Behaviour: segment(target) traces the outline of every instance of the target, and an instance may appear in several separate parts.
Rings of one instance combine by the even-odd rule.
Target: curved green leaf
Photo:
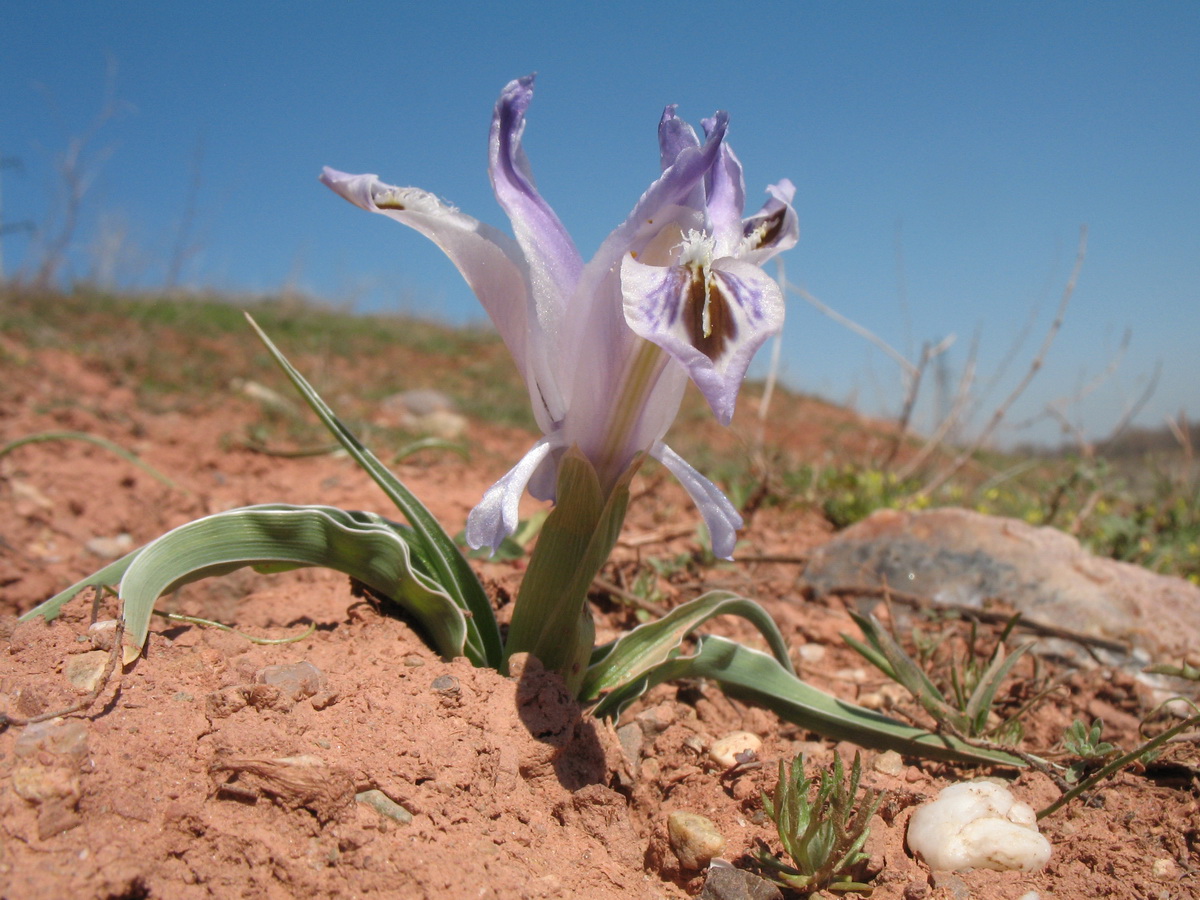
[[[1024,763],[1007,753],[973,747],[956,739],[927,732],[838,699],[801,681],[771,656],[717,636],[703,636],[693,655],[673,657],[646,671],[641,677],[607,694],[593,710],[594,715],[617,717],[623,708],[655,684],[682,678],[705,678],[714,680],[728,696],[768,708],[784,719],[833,740],[846,740],[864,747],[957,763],[978,763],[1020,766]]]
[[[502,664],[503,648],[499,630],[488,597],[466,558],[426,507],[403,484],[336,416],[304,378],[290,363],[251,317],[245,314],[249,323],[272,356],[322,422],[351,456],[370,476],[402,513],[416,533],[412,549],[426,559],[449,595],[467,610],[467,656],[480,665],[497,668]]]
[[[749,599],[728,591],[712,591],[673,609],[661,619],[641,625],[611,642],[595,649],[579,696],[584,700],[594,699],[605,691],[641,677],[646,671],[675,654],[688,634],[706,621],[719,615],[738,615],[750,621],[765,637],[775,657],[788,673],[793,671],[786,644],[774,621],[759,604]]]
[[[90,576],[74,584],[20,616],[18,621],[28,621],[39,616],[50,622],[59,615],[63,606],[81,592],[91,587],[115,588],[120,582],[126,571],[144,547],[135,550],[116,560]]]
[[[410,530],[370,513],[352,512],[330,507],[273,504],[226,511],[182,525],[144,547],[128,567],[121,581],[120,593],[129,641],[139,649],[144,645],[154,605],[159,597],[181,585],[249,566],[325,567],[343,572],[393,600],[421,623],[437,650],[445,659],[466,654],[467,619],[458,605],[413,556],[409,547]]]

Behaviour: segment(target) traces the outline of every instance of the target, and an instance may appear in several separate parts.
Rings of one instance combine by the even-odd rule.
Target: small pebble
[[[402,806],[394,801],[381,791],[377,789],[373,789],[355,794],[356,801],[370,807],[383,816],[403,824],[411,823],[413,819],[412,814]]]
[[[65,661],[63,671],[69,681],[75,688],[84,692],[91,692],[98,687],[110,657],[110,653],[102,650],[95,650],[71,656]]]
[[[698,870],[708,865],[713,858],[719,856],[724,849],[726,842],[724,837],[713,822],[704,816],[689,812],[679,811],[671,814],[668,819],[668,836],[671,849],[683,869]]]
[[[635,771],[640,761],[641,754],[645,741],[645,736],[640,726],[636,721],[622,726],[617,729],[617,737],[627,760]]]
[[[88,540],[85,544],[86,550],[103,559],[114,559],[123,556],[134,549],[134,541],[129,533],[123,533],[113,537],[98,537]]]
[[[905,766],[902,758],[899,753],[893,750],[888,750],[878,755],[873,762],[872,766],[877,773],[898,777],[905,771]]]
[[[664,703],[643,711],[636,716],[635,720],[647,738],[653,738],[667,729],[677,719],[677,713],[673,705]]]
[[[826,654],[827,650],[824,645],[815,643],[802,644],[797,649],[797,654],[801,662],[813,664],[817,663],[823,660]]]
[[[293,700],[298,700],[313,696],[321,690],[324,679],[320,670],[313,663],[306,661],[268,666],[257,671],[254,676],[255,683],[277,687],[281,694],[288,696]]]
[[[454,675],[444,674],[434,679],[431,684],[431,689],[435,692],[447,695],[457,695],[461,690],[458,679]]]
[[[1161,880],[1174,880],[1177,876],[1177,866],[1174,860],[1170,858],[1161,858],[1156,860],[1152,863],[1151,872],[1153,878]]]
[[[738,754],[748,753],[756,755],[761,750],[763,743],[760,737],[752,732],[738,731],[726,735],[713,742],[708,751],[709,758],[718,766],[723,769],[731,768],[739,763]]]

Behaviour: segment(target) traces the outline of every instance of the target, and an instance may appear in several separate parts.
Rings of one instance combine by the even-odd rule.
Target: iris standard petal
[[[677,105],[673,104],[665,107],[659,126],[660,161],[663,171],[670,167],[685,149],[699,149],[700,143],[692,126],[676,116]]]
[[[660,441],[650,451],[651,455],[662,463],[684,487],[702,514],[709,532],[714,554],[719,558],[731,559],[736,543],[736,533],[743,525],[742,517],[717,486],[703,476],[667,445]]]
[[[782,327],[784,306],[778,284],[757,266],[730,258],[717,259],[710,265],[697,263],[662,267],[648,266],[628,256],[622,265],[621,278],[626,322],[636,334],[658,345],[683,364],[719,420],[726,425],[731,421],[738,391],[751,359],[759,347]]]
[[[719,154],[708,179],[707,206],[710,232],[715,242],[715,256],[738,255],[743,243],[743,226],[742,217],[745,201],[745,188],[742,166],[728,143],[722,143]]]
[[[466,529],[467,542],[473,549],[489,545],[494,551],[505,538],[514,532],[519,522],[519,503],[527,485],[555,447],[555,443],[546,437],[536,443],[508,473],[488,489],[480,503],[469,514]]]
[[[517,240],[529,265],[539,317],[561,316],[566,302],[574,290],[583,266],[582,260],[569,234],[557,216],[536,189],[522,145],[525,115],[533,95],[533,75],[510,82],[503,91],[495,107],[489,145],[489,172],[497,200],[510,219]]]

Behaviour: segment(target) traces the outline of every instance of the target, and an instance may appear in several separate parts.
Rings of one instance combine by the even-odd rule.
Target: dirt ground
[[[637,723],[635,739],[619,740],[614,725],[590,719],[534,664],[518,679],[437,658],[406,625],[356,596],[337,573],[310,570],[269,577],[245,572],[187,587],[160,608],[226,622],[254,635],[281,637],[316,628],[296,643],[260,645],[215,628],[155,619],[145,657],[116,674],[89,710],[39,733],[15,725],[0,732],[0,896],[7,898],[288,898],[292,897],[665,898],[698,894],[704,873],[682,870],[667,841],[667,815],[684,810],[710,817],[727,839],[724,857],[745,868],[758,839],[780,850],[760,802],[781,760],[803,751],[811,771],[854,752],[695,683],[661,686],[616,724]],[[0,709],[16,721],[70,705],[87,692],[70,679],[103,657],[104,641],[88,625],[117,613],[107,600],[97,611],[80,596],[55,623],[15,623],[17,615],[101,565],[111,539],[139,544],[199,515],[257,502],[317,503],[389,513],[386,499],[349,459],[333,455],[284,458],[249,449],[242,438],[264,417],[263,405],[243,392],[203,397],[167,395],[148,405],[136,389],[138,373],[117,371],[100,356],[52,345],[33,347],[0,333],[0,443],[47,430],[84,432],[116,441],[174,480],[174,488],[92,443],[63,439],[21,447],[0,460]],[[1059,795],[1049,778],[1026,772],[963,769],[864,751],[864,784],[886,792],[867,847],[875,899],[1016,900],[1033,890],[1042,898],[1180,898],[1200,896],[1200,819],[1195,740],[1175,743],[1151,767],[1128,770],[1040,824],[1054,850],[1042,872],[933,874],[905,848],[904,832],[913,807],[953,781],[984,775],[1004,778],[1019,798],[1040,809]],[[818,511],[765,506],[751,517],[735,564],[681,565],[656,576],[656,602],[667,607],[714,587],[732,588],[761,601],[778,620],[806,680],[847,699],[867,702],[889,686],[841,643],[840,632],[854,630],[840,599],[806,599],[797,584],[803,557],[832,533]],[[1073,673],[1028,663],[1012,694],[1049,673],[1063,682],[1026,720],[1026,750],[1051,754],[1071,720],[1103,718],[1106,738],[1130,748],[1152,700],[1130,674],[1097,668]],[[469,462],[449,453],[422,452],[397,465],[398,474],[453,532],[461,528],[473,503],[531,442],[527,432],[471,421]],[[641,477],[622,542],[604,578],[626,588],[655,560],[693,553],[697,513],[660,470]],[[773,440],[822,455],[854,431],[854,416],[824,408],[774,424]],[[706,749],[718,738],[742,729],[761,736],[760,765],[730,776],[710,761]],[[637,623],[638,610],[616,590],[597,590],[594,596],[599,640]],[[477,564],[503,622],[524,564],[519,560]],[[756,426],[749,402],[720,452],[742,452]],[[354,797],[369,790],[395,802],[388,816]],[[715,626],[754,643],[754,636],[725,623]],[[230,357],[227,379],[242,376]]]

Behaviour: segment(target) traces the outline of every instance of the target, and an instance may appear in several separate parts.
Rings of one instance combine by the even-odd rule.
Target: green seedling
[[[1129,752],[1117,756],[1095,772],[1083,779],[1048,806],[1037,812],[1037,819],[1041,820],[1051,815],[1076,798],[1091,790],[1102,781],[1110,777],[1125,766],[1139,761],[1146,762],[1159,752],[1159,748],[1179,735],[1194,729],[1200,726],[1200,712],[1194,703],[1189,702],[1193,714],[1170,728],[1151,738]],[[1086,737],[1091,737],[1091,731]]]
[[[789,865],[764,848],[755,855],[769,879],[782,886],[807,893],[823,890],[868,892],[870,886],[855,879],[855,873],[869,857],[862,849],[869,835],[868,823],[878,808],[882,798],[881,792],[867,789],[859,798],[860,756],[856,753],[847,782],[841,758],[836,756],[832,771],[823,772],[814,792],[813,783],[804,773],[803,756],[796,756],[788,766],[780,759],[778,782],[772,795],[763,794],[764,811],[775,824],[784,851],[793,863]]]
[[[1076,720],[1069,726],[1064,735],[1063,742],[1064,749],[1073,756],[1078,757],[1078,761],[1069,765],[1064,776],[1068,783],[1076,783],[1088,768],[1092,768],[1094,763],[1102,761],[1116,754],[1120,750],[1115,745],[1101,739],[1103,724],[1102,720],[1096,719],[1090,729],[1080,720]]]
[[[1019,659],[1033,645],[1029,643],[1020,646],[1010,653],[1005,653],[1005,641],[1017,623],[1017,616],[1010,620],[991,653],[985,657],[979,652],[976,626],[973,622],[967,652],[950,663],[947,690],[940,689],[921,666],[907,653],[891,633],[873,616],[852,612],[850,614],[863,633],[865,642],[848,635],[841,635],[847,644],[887,676],[905,688],[935,721],[952,732],[972,738],[994,738],[1014,744],[1021,734],[1018,715],[1030,707],[1028,703],[1017,715],[1002,719],[998,724],[990,724],[998,690]],[[921,651],[924,658],[932,659],[933,651]]]

